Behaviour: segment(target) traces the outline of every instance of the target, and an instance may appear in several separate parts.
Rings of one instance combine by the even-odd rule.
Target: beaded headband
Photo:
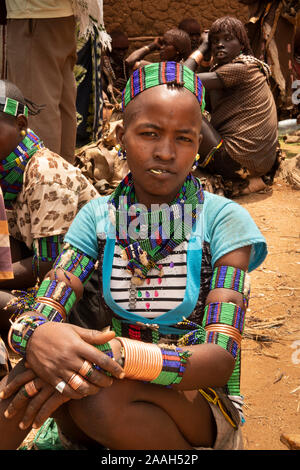
[[[205,90],[201,81],[197,75],[187,67],[179,63],[173,62],[163,62],[157,63],[149,64],[135,70],[127,82],[126,86],[122,94],[122,107],[123,111],[132,99],[139,94],[149,88],[166,84],[176,84],[185,88],[192,92],[196,97],[203,111],[205,107]]]
[[[28,116],[28,107],[25,105],[11,98],[6,97],[0,97],[0,111],[13,116],[17,116],[21,114],[24,114],[27,118]]]

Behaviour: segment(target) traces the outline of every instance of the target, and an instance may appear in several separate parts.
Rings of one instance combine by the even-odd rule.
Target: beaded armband
[[[27,315],[25,315],[18,318],[12,325],[9,331],[8,336],[8,342],[11,349],[18,354],[24,357],[26,356],[26,350],[28,342],[32,334],[37,327],[47,321],[46,318]]]
[[[65,244],[62,251],[56,260],[53,267],[56,270],[60,268],[64,270],[66,277],[68,272],[79,278],[83,285],[88,281],[96,267],[96,261],[91,258],[70,245],[69,244]]]
[[[219,266],[214,269],[213,274],[211,280],[210,289],[223,288],[227,288],[233,290],[242,294],[243,296],[244,307],[247,308],[249,300],[250,290],[250,277],[248,273],[241,269],[230,266]]]
[[[241,345],[242,335],[244,327],[245,310],[232,303],[220,302],[215,302],[213,303],[209,303],[205,308],[203,323],[204,328],[206,331],[206,338],[205,342],[217,344],[227,350],[236,358]]]
[[[41,238],[35,239],[34,238],[32,246],[34,254],[32,265],[33,273],[37,272],[36,273],[38,277],[39,273],[39,261],[45,261],[54,262],[59,255],[62,249],[64,235],[52,235],[54,236],[49,236]]]

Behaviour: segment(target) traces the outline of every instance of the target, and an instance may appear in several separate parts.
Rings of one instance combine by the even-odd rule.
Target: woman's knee
[[[94,440],[106,446],[117,439],[118,424],[122,418],[122,413],[134,398],[134,383],[124,379],[124,381],[114,381],[113,386],[100,390],[97,394],[86,397],[81,400],[74,400],[69,403],[69,412],[76,425],[86,434]]]

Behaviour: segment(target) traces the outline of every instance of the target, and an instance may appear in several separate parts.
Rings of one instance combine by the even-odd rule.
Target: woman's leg
[[[209,447],[213,445],[216,433],[215,422],[208,405],[198,391],[180,392],[155,385],[127,380],[115,382],[109,389],[103,389],[97,395],[91,396],[79,401],[72,401],[68,406],[70,414],[77,426],[88,436],[93,440],[111,449],[135,449],[191,449],[197,446]],[[68,432],[63,427],[62,432]]]
[[[226,151],[223,144],[221,135],[217,132],[206,118],[203,118],[202,127],[203,140],[199,148],[200,159],[198,163],[200,168],[202,168],[212,174],[221,176],[226,179],[242,179],[238,172],[242,170],[240,164],[231,158]]]

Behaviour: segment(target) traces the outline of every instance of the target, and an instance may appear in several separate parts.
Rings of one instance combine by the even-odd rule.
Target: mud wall
[[[104,16],[105,25],[108,32],[114,29],[122,29],[132,39],[139,37],[160,35],[165,31],[177,25],[183,18],[190,17],[194,17],[201,24],[202,28],[208,28],[213,21],[219,17],[230,14],[244,21],[248,18],[248,8],[235,0],[103,0]]]

